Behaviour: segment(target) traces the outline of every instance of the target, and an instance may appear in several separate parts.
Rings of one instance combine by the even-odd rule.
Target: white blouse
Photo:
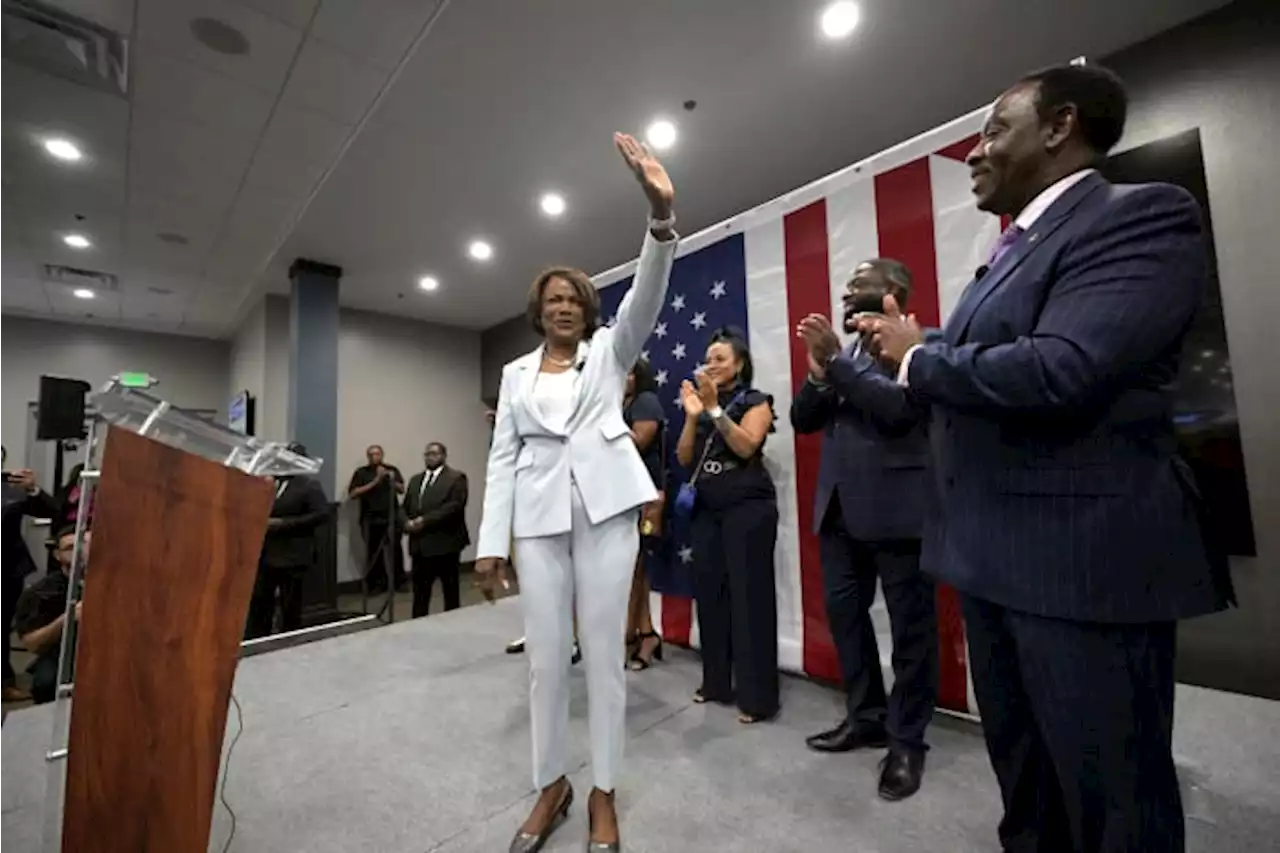
[[[558,431],[567,431],[568,421],[573,412],[576,399],[577,382],[580,376],[577,370],[567,370],[561,373],[539,372],[536,378],[533,393],[534,402],[549,426]]]

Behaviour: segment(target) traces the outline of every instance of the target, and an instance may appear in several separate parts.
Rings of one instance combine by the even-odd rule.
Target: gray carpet
[[[493,607],[476,607],[244,660],[235,688],[243,710],[244,730],[231,759],[226,795],[238,821],[230,849],[239,853],[346,853],[356,850],[402,853],[502,851],[531,803],[525,661],[501,650],[520,631],[517,601],[504,601]],[[897,805],[875,797],[877,753],[822,757],[805,750],[803,737],[840,717],[841,698],[833,691],[798,679],[784,679],[784,714],[774,723],[742,727],[729,709],[692,705],[688,697],[698,682],[698,659],[688,652],[673,652],[665,664],[630,677],[628,759],[619,798],[626,849],[635,853],[714,851],[878,851],[990,851],[996,849],[997,794],[978,733],[965,723],[935,722],[924,787],[916,797]],[[1186,794],[1190,851],[1274,850],[1280,825],[1280,704],[1187,687],[1179,693],[1177,752]],[[3,728],[2,828],[5,853],[39,850],[46,776],[43,752],[51,729],[46,707],[11,713]],[[585,685],[580,674],[574,680],[572,739],[575,784],[581,796],[588,790]],[[547,850],[581,850],[586,835],[585,809],[578,807]],[[229,814],[217,805],[210,850],[222,851],[230,826]]]

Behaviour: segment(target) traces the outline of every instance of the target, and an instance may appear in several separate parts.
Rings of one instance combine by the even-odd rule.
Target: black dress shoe
[[[847,718],[835,728],[812,736],[806,739],[806,744],[812,749],[823,752],[846,752],[861,748],[883,748],[889,742],[883,727],[864,725],[860,727]]]
[[[909,750],[891,749],[880,764],[881,770],[879,785],[879,797],[889,801],[897,801],[905,799],[917,792],[921,784],[925,756],[923,752]]]

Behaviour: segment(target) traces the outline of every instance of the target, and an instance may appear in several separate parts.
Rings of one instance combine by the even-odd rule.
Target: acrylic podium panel
[[[100,423],[109,425],[94,494],[93,540],[82,586],[73,573],[72,590],[83,589],[82,619],[66,633],[75,640],[64,644],[64,673],[74,659],[74,693],[67,736],[63,808],[57,831],[63,853],[162,853],[206,853],[221,749],[234,673],[274,488],[267,475],[315,473],[320,463],[196,418],[146,394],[112,384],[91,399],[95,436],[101,436]]]

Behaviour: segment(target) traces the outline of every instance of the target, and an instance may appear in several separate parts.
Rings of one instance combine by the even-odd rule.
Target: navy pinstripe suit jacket
[[[805,382],[791,405],[791,421],[798,434],[823,433],[814,512],[814,533],[818,533],[837,488],[844,526],[852,538],[868,541],[921,538],[926,490],[931,486],[927,477],[928,445],[924,427],[928,408],[907,397],[886,371],[863,352],[855,355],[852,346],[829,364],[826,385]]]
[[[1171,417],[1170,386],[1177,374],[1181,343],[1203,296],[1208,273],[1199,210],[1193,196],[1172,185],[1113,185],[1095,173],[1065,192],[988,272],[970,284],[940,334],[916,351],[909,366],[909,395],[932,405],[930,433],[935,487],[922,556],[923,568],[964,592],[1023,612],[1075,620],[1129,623],[1176,619],[1222,609],[1232,595],[1224,561],[1209,557],[1198,522],[1199,501],[1189,471],[1177,456]]]

